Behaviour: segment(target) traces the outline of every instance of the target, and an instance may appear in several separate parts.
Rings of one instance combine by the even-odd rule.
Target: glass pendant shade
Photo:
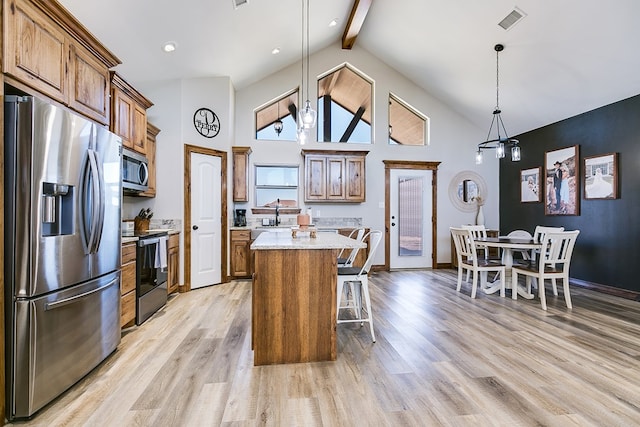
[[[500,142],[499,142],[496,147],[496,158],[504,158],[505,156],[505,150],[504,143]]]
[[[511,160],[514,161],[520,161],[521,159],[521,153],[520,148],[518,145],[514,145],[511,150]]]
[[[317,119],[317,115],[316,111],[311,108],[310,100],[305,101],[305,108],[300,111],[299,115],[300,121],[305,129],[310,129],[314,127]]]
[[[307,141],[308,137],[308,133],[304,126],[300,126],[297,131],[297,140],[298,144],[303,145],[305,145]]]
[[[483,155],[481,151],[479,149],[476,153],[475,159],[475,163],[478,164],[478,165],[483,163]]]

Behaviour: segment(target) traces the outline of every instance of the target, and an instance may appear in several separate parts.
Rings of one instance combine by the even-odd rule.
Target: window
[[[345,64],[318,80],[318,142],[372,143],[372,103],[373,83],[347,64]]]
[[[389,95],[389,144],[396,145],[412,145],[417,146],[429,144],[429,119],[425,116],[391,93]]]
[[[296,141],[296,123],[298,99],[298,88],[285,94],[263,106],[258,108],[255,113],[256,135],[256,140],[275,140]],[[279,119],[282,125],[280,133],[276,131],[275,124]]]
[[[280,199],[280,207],[298,207],[298,166],[274,165],[255,165],[255,173],[256,207],[275,207],[278,199]]]

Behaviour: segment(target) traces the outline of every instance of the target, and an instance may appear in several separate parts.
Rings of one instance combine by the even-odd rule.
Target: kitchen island
[[[264,232],[252,243],[251,248],[254,252],[254,268],[252,294],[252,347],[254,351],[254,365],[261,365],[336,360],[336,305],[337,255],[341,248],[366,247],[363,243],[335,233],[317,233],[317,238],[311,238],[304,233],[293,239],[289,232]]]

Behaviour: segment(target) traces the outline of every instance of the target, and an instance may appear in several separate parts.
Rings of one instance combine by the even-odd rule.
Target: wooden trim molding
[[[184,238],[184,284],[179,287],[179,292],[186,292],[191,290],[191,233],[192,229],[191,218],[191,185],[190,178],[191,154],[199,154],[220,157],[221,161],[221,236],[221,279],[224,283],[229,280],[227,269],[227,242],[228,238],[227,191],[227,152],[186,144],[184,144],[184,229],[185,233]]]
[[[385,170],[385,266],[384,264],[385,271],[389,271],[390,267],[390,218],[391,214],[390,209],[390,173],[392,169],[432,170],[432,268],[436,270],[439,266],[437,264],[437,172],[440,162],[418,161],[388,160],[384,160]]]
[[[570,284],[576,286],[596,291],[602,293],[636,301],[640,301],[640,292],[618,288],[613,286],[604,285],[583,280],[573,278],[569,278]]]
[[[112,68],[122,63],[118,57],[110,51],[81,23],[65,8],[56,1],[44,0],[31,0],[32,4],[41,10],[65,30],[78,42],[104,63],[108,68]]]

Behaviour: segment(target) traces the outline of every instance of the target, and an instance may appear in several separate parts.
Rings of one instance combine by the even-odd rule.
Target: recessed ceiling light
[[[177,48],[177,43],[172,41],[168,42],[167,42],[162,46],[162,50],[165,52],[169,53],[175,51]]]
[[[280,48],[277,47],[275,48],[270,52],[274,55],[279,54],[280,52]]]
[[[331,21],[330,20],[329,27],[334,27],[338,24],[338,20],[339,19],[335,18]]]

